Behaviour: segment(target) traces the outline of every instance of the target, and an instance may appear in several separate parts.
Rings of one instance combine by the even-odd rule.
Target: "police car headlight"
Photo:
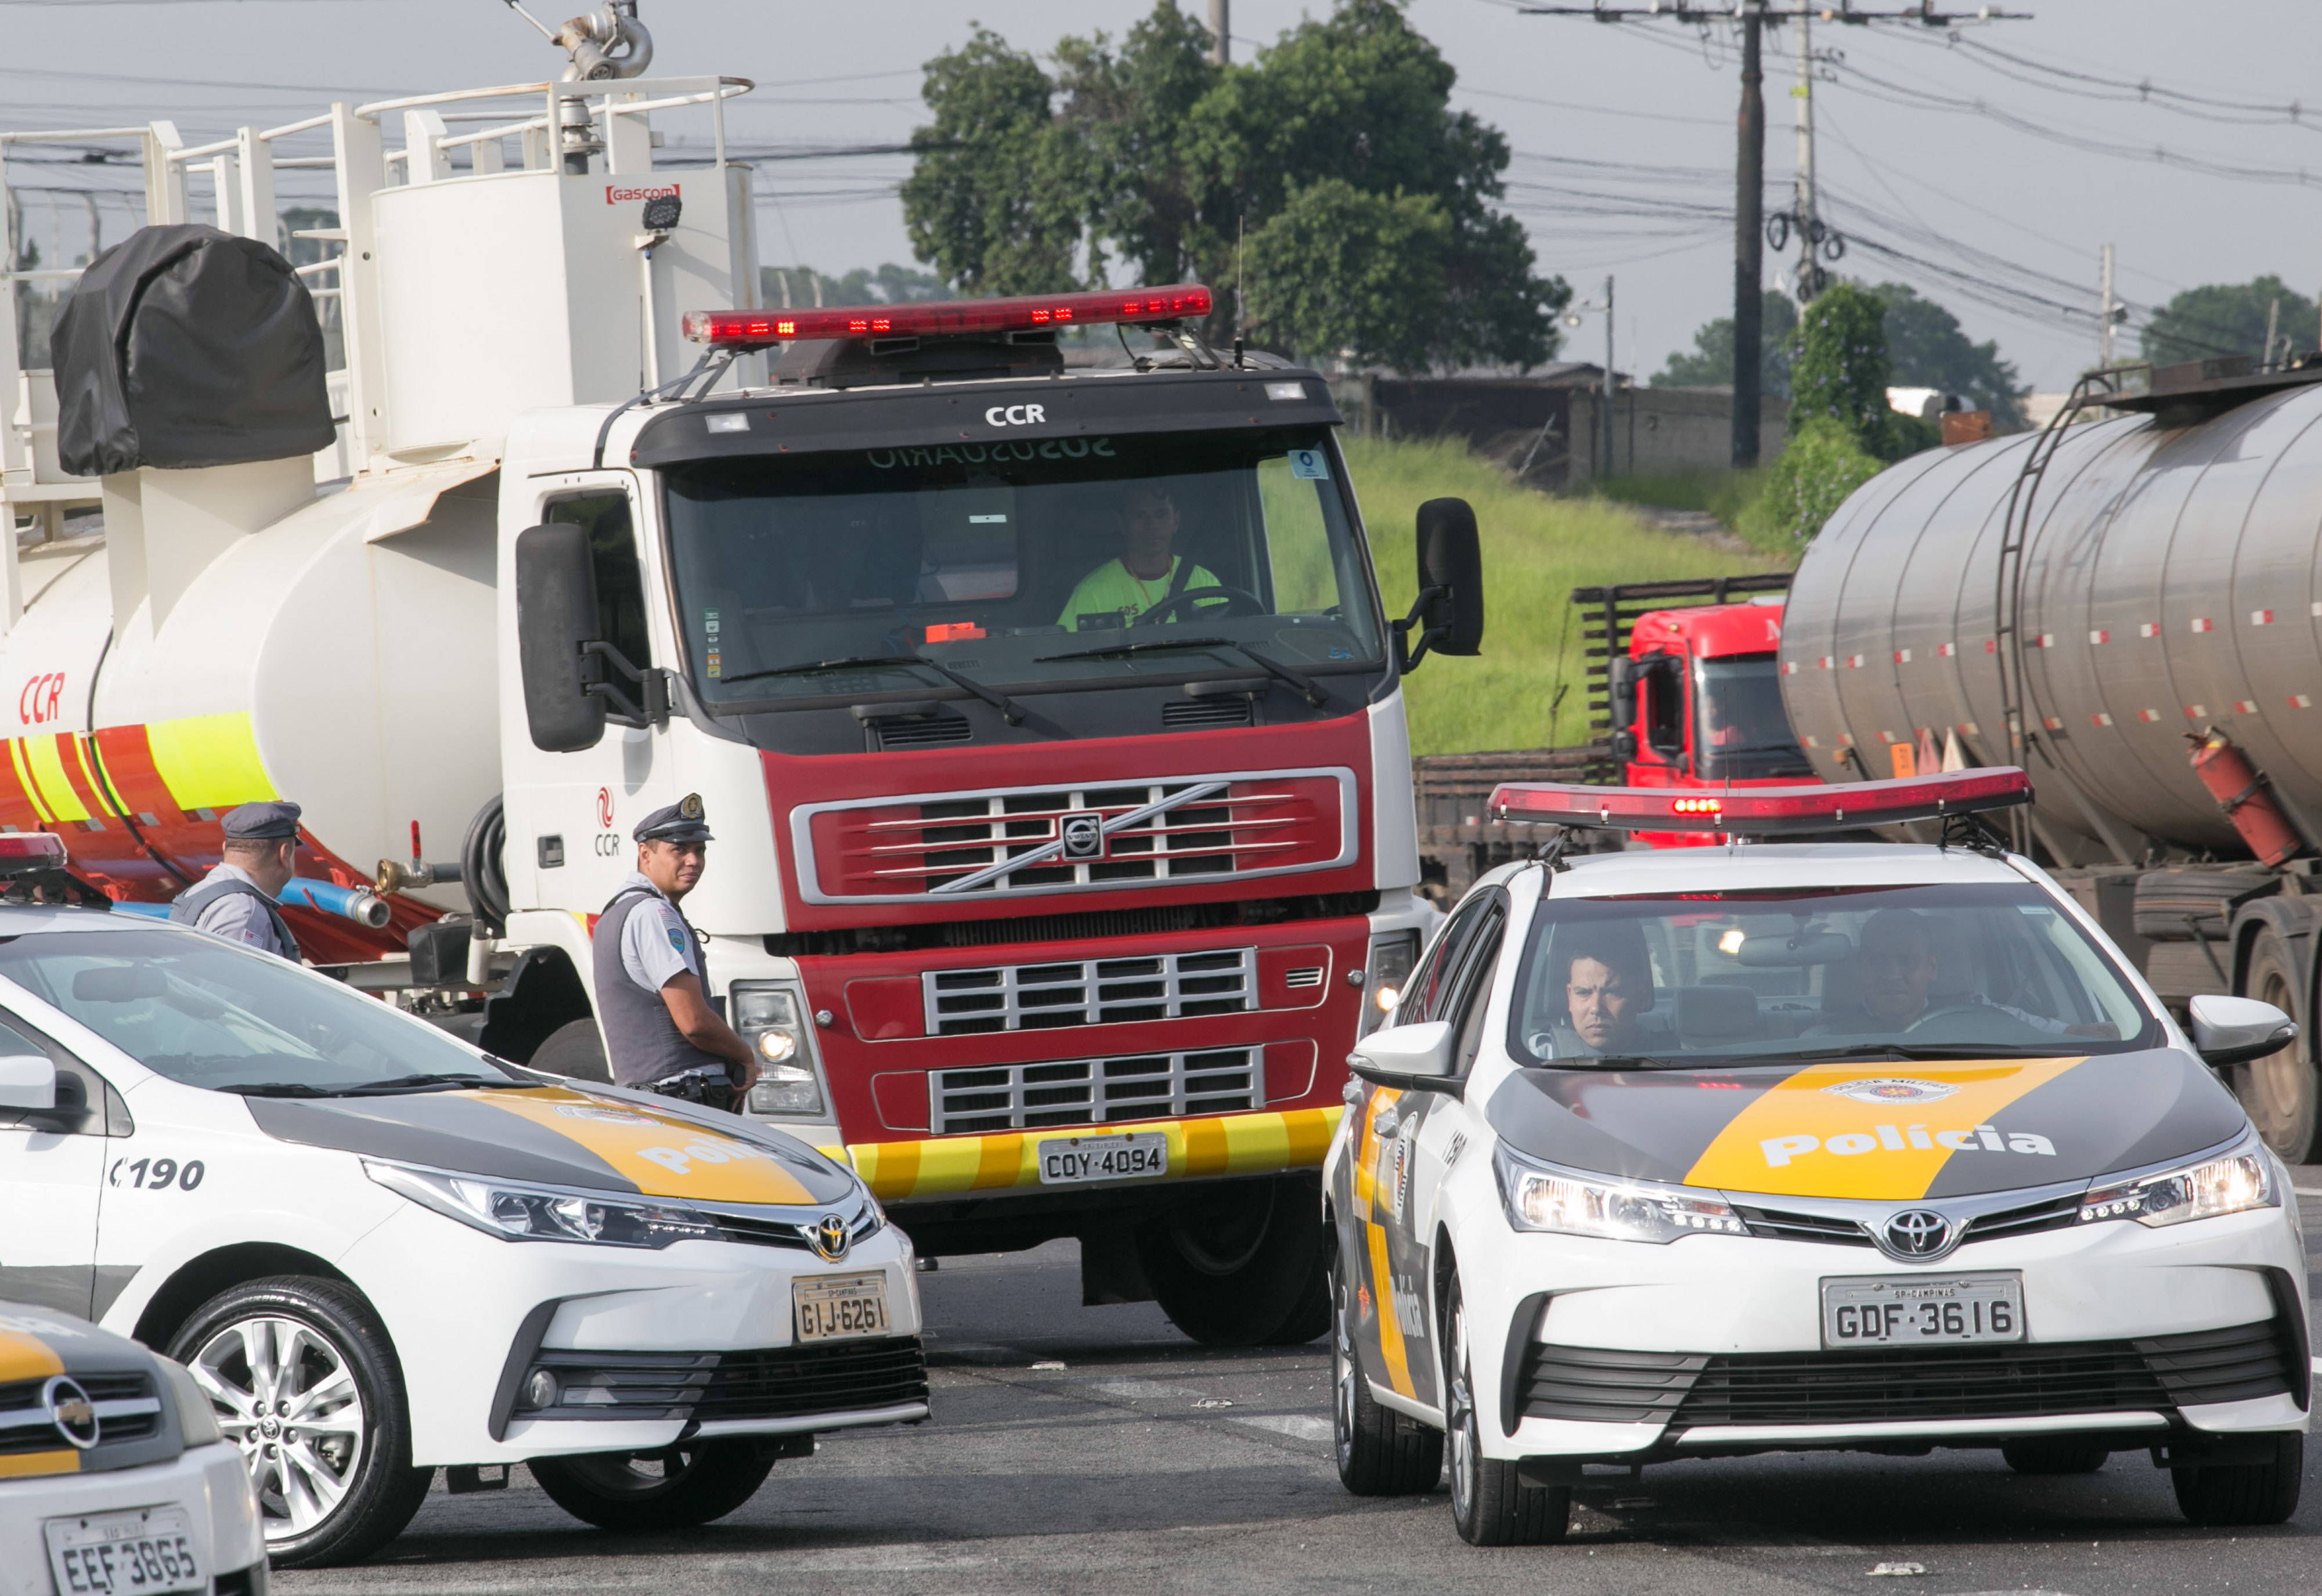
[[[2170,1172],[2093,1186],[2082,1200],[2078,1222],[2089,1223],[2125,1218],[2156,1227],[2281,1204],[2281,1191],[2270,1159],[2253,1139],[2226,1156]]]
[[[212,1403],[183,1365],[171,1359],[157,1354],[156,1361],[164,1383],[168,1386],[177,1411],[181,1447],[189,1448],[221,1443],[224,1439]]]
[[[758,1059],[762,1075],[747,1096],[745,1108],[750,1112],[771,1117],[819,1118],[825,1114],[825,1100],[814,1059],[803,995],[796,985],[785,982],[736,981],[727,991],[734,1026]]]
[[[1748,1235],[1746,1225],[1723,1199],[1689,1189],[1652,1182],[1614,1180],[1531,1163],[1502,1147],[1495,1151],[1494,1165],[1509,1224],[1517,1230],[1664,1244],[1691,1234]]]
[[[590,1244],[658,1249],[685,1239],[719,1239],[723,1234],[713,1221],[690,1209],[671,1204],[632,1201],[595,1194],[533,1187],[367,1160],[363,1167],[371,1180],[429,1208],[503,1239]]]

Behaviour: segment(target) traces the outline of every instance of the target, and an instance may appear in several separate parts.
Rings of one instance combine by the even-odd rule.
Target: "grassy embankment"
[[[1467,498],[1476,508],[1486,564],[1487,630],[1480,657],[1430,658],[1406,687],[1413,752],[1422,754],[1524,748],[1583,742],[1587,736],[1582,639],[1568,597],[1575,586],[1705,576],[1787,567],[1795,553],[1746,555],[1711,547],[1692,537],[1652,530],[1606,499],[1561,499],[1520,487],[1456,442],[1345,440],[1389,612],[1406,614],[1415,593],[1413,529],[1418,505],[1433,497]],[[1559,680],[1568,688],[1553,717],[1549,711]]]
[[[1758,552],[1770,556],[1784,567],[1796,563],[1797,542],[1778,525],[1763,493],[1770,467],[1751,470],[1700,468],[1626,472],[1599,479],[1594,492],[1616,502],[1710,513]]]

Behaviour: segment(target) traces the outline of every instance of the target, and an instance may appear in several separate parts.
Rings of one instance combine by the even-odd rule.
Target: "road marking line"
[[[1163,1382],[1131,1378],[1092,1382],[1089,1389],[1103,1395],[1130,1400],[1199,1399],[1206,1394],[1199,1391]]]
[[[1303,1440],[1329,1441],[1333,1438],[1333,1428],[1330,1420],[1308,1415],[1254,1415],[1230,1418],[1230,1423],[1281,1434]]]

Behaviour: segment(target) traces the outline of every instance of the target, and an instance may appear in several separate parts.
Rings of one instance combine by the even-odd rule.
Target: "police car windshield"
[[[1509,1048],[1519,1062],[1594,1068],[1618,1057],[1687,1065],[1822,1058],[2047,1056],[2117,1052],[2159,1045],[2161,1031],[2109,957],[2031,883],[1961,883],[1768,892],[1719,892],[1543,900],[1528,935],[1511,1010]]]
[[[394,1012],[378,999],[311,978],[273,957],[248,953],[202,935],[158,930],[31,934],[0,944],[0,974],[80,1022],[146,1067],[176,1081],[209,1090],[297,1096],[329,1096],[474,1084],[527,1086],[534,1082]]]
[[[954,690],[924,660],[989,686],[1023,689],[1252,671],[1241,643],[1300,673],[1378,668],[1381,634],[1370,570],[1321,432],[1272,429],[1230,434],[1095,435],[704,461],[667,469],[667,524],[690,677],[705,705],[757,709]],[[1172,634],[1228,642],[1209,649],[1107,651],[1098,645],[1166,639]]]

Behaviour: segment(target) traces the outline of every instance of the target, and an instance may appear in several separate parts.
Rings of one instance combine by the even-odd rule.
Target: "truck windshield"
[[[1740,780],[1812,776],[1813,771],[1790,727],[1780,693],[1776,656],[1770,652],[1701,660],[1695,663],[1695,775],[1705,780]]]
[[[1518,1062],[1578,1067],[1607,1055],[1638,1055],[1687,1063],[1771,1062],[1801,1058],[2029,1057],[2112,1053],[2161,1045],[2161,1030],[2108,956],[2038,889],[2026,881],[1544,900],[1535,915],[1511,1009],[1509,1048]]]
[[[945,688],[945,676],[912,655],[983,685],[1036,691],[1047,687],[1251,669],[1241,644],[1303,674],[1378,668],[1381,630],[1367,558],[1348,513],[1337,455],[1319,431],[1075,437],[705,461],[667,470],[666,519],[690,678],[708,707],[767,707]]]
[[[15,937],[0,945],[0,975],[70,1017],[150,1070],[187,1085],[215,1090],[297,1097],[328,1097],[462,1086],[528,1087],[538,1083],[364,995],[302,972],[273,956],[248,953],[198,934],[157,930],[42,933]]]

